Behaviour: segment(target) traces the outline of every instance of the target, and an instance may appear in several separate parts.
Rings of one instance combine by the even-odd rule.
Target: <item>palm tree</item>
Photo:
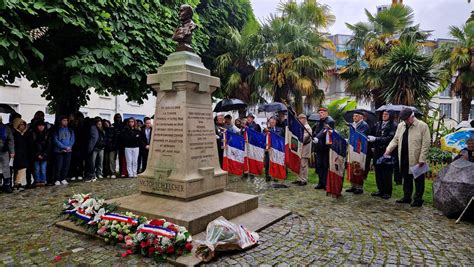
[[[334,19],[327,6],[319,4],[314,0],[308,0],[300,4],[291,1],[281,4],[280,9],[281,15],[271,15],[259,33],[259,44],[255,49],[260,52],[258,56],[258,67],[253,79],[272,94],[274,101],[293,103],[297,112],[302,112],[304,103],[319,104],[323,99],[323,91],[318,88],[317,82],[324,78],[331,61],[325,58],[322,53],[323,48],[335,47],[331,41],[320,31],[332,23]]]
[[[385,90],[381,94],[386,102],[389,103],[413,106],[419,106],[423,103],[427,103],[431,98],[431,88],[437,80],[433,70],[433,63],[431,57],[421,53],[416,43],[408,41],[403,41],[400,45],[393,48],[387,55],[387,63],[383,70],[382,75],[384,81],[390,81],[388,84],[384,82],[384,86]]]
[[[462,27],[450,26],[450,34],[457,42],[444,43],[434,51],[434,61],[439,64],[441,67],[440,75],[441,85],[446,88],[450,86],[452,92],[460,96],[461,98],[461,108],[462,120],[468,120],[471,108],[471,104],[474,94],[474,21],[464,24]]]
[[[221,55],[216,58],[216,73],[223,81],[222,89],[216,94],[214,96],[222,98],[226,97],[239,99],[248,104],[253,104],[260,101],[261,98],[256,89],[257,88],[250,83],[250,76],[254,73],[255,69],[252,63],[254,57],[253,52],[254,46],[253,42],[255,38],[254,33],[241,34],[239,31],[233,28],[229,28],[227,32],[226,36],[220,37],[218,41],[222,47],[227,47],[227,52]]]
[[[418,25],[413,25],[414,14],[412,9],[401,4],[396,4],[385,10],[372,14],[367,10],[365,11],[369,22],[361,22],[354,24],[345,24],[353,32],[353,36],[348,43],[349,50],[337,55],[341,57],[347,57],[349,64],[339,72],[340,77],[346,81],[346,91],[359,98],[363,98],[374,102],[376,108],[390,101],[396,101],[399,97],[391,97],[396,95],[400,96],[406,93],[393,93],[393,89],[401,89],[396,84],[401,81],[395,76],[389,74],[396,70],[390,68],[392,64],[396,62],[395,56],[401,56],[399,52],[411,52],[410,56],[415,56],[416,47],[410,50],[397,50],[398,54],[390,52],[395,48],[399,47],[401,43],[419,44],[422,45],[427,38],[429,34],[420,30]],[[429,90],[429,88],[415,88],[411,87],[411,90]],[[385,92],[386,88],[392,89],[392,93]],[[418,80],[423,80],[425,77],[417,77]],[[425,96],[430,91],[420,94]],[[404,47],[407,48],[412,46],[410,44]]]

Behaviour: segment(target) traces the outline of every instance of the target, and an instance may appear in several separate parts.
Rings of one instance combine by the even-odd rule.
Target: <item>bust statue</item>
[[[173,40],[178,42],[176,49],[176,51],[185,51],[194,52],[191,45],[192,39],[192,32],[197,26],[192,20],[193,12],[193,8],[189,5],[185,4],[180,6],[179,15],[181,24],[175,31],[172,38]]]

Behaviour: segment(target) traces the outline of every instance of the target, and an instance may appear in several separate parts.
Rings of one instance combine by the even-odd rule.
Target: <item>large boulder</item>
[[[474,195],[474,163],[461,159],[455,161],[439,172],[438,176],[433,185],[433,194],[434,206],[444,214],[449,217],[456,217],[464,210],[470,200]],[[463,215],[467,218],[473,216],[472,212],[474,208],[472,206],[467,214]]]

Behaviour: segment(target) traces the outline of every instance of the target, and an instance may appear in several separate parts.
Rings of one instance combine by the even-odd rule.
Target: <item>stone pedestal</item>
[[[210,93],[220,86],[220,80],[210,75],[210,71],[204,67],[199,56],[193,53],[183,51],[171,54],[165,64],[159,68],[157,73],[148,76],[147,83],[157,91],[157,96],[153,134],[146,172],[139,176],[139,190],[143,192],[175,197],[186,201],[223,191],[227,183],[227,173],[220,169],[217,151]]]

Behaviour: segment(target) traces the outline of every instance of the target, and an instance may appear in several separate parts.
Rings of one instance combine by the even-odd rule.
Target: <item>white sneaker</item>
[[[73,177],[69,180],[74,181],[77,179],[74,177]]]
[[[54,185],[58,186],[62,184],[60,183],[62,182],[56,181]]]
[[[62,180],[60,183],[63,185],[67,185],[69,183],[65,180]]]
[[[103,179],[104,177],[101,175],[97,175],[98,180],[99,179]]]
[[[98,179],[95,178],[91,179],[91,182],[96,182],[97,180]]]
[[[79,176],[77,179],[79,180],[83,180],[83,178]]]
[[[116,177],[116,175],[111,175],[110,177],[111,179],[115,179]]]

